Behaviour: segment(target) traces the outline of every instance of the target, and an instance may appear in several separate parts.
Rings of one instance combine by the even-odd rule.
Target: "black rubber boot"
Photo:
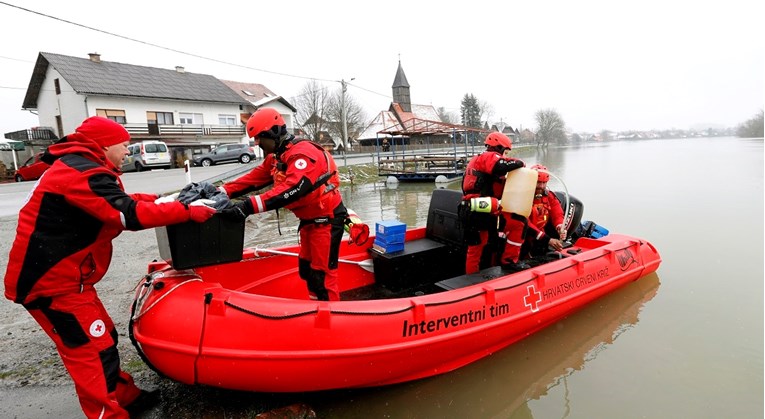
[[[142,413],[158,404],[160,400],[160,391],[156,389],[151,391],[142,390],[136,399],[124,408],[126,409],[131,418],[136,417]]]

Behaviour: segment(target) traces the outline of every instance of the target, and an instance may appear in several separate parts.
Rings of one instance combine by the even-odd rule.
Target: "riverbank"
[[[133,376],[138,386],[145,389],[160,388],[163,402],[142,416],[146,418],[251,418],[257,414],[300,402],[300,395],[279,395],[257,394],[183,385],[160,377],[143,363],[127,336],[130,305],[132,301],[134,288],[149,261],[159,257],[155,233],[153,229],[136,232],[126,231],[113,241],[114,250],[112,263],[106,275],[96,286],[99,296],[114,322],[119,335],[118,345],[122,368]],[[4,299],[0,304],[0,333],[3,342],[0,354],[0,417],[6,418],[31,419],[43,417],[82,418],[73,384],[50,340],[23,307]],[[7,255],[14,237],[17,221],[17,217],[2,217],[0,221],[0,254]],[[5,273],[7,258],[0,259],[0,272]],[[310,408],[305,405],[296,417],[305,417]]]

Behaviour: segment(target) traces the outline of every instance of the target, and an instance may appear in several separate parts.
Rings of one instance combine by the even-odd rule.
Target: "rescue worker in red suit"
[[[130,136],[123,126],[106,118],[90,116],[71,134],[49,147],[44,158],[52,164],[35,185],[19,214],[16,237],[10,252],[4,281],[6,297],[24,307],[54,342],[64,364],[73,380],[82,410],[88,418],[126,418],[156,402],[159,396],[158,391],[149,392],[141,390],[135,385],[131,376],[121,370],[115,326],[96,293],[94,286],[106,273],[112,257],[112,240],[124,230],[139,230],[192,220],[200,223],[212,217],[216,210],[205,206],[186,206],[178,201],[156,204],[157,194],[126,194],[119,177],[122,162],[127,154]]]
[[[463,197],[460,213],[466,225],[466,242],[467,246],[466,274],[471,274],[495,264],[495,254],[498,247],[496,243],[499,229],[506,242],[499,261],[505,271],[518,271],[529,268],[527,264],[518,261],[526,222],[526,217],[501,211],[499,201],[502,197],[506,173],[525,166],[521,160],[503,156],[504,152],[512,149],[511,139],[499,132],[491,132],[485,140],[486,151],[472,158],[467,166],[462,183]],[[470,199],[480,197],[490,197],[492,211],[486,213],[469,210]]]
[[[557,251],[563,248],[562,241],[566,240],[567,233],[564,223],[564,215],[560,202],[555,194],[547,189],[547,183],[550,177],[546,167],[538,164],[530,168],[539,171],[538,175],[531,215],[529,216],[528,229],[522,252],[523,257],[528,255],[535,256],[544,255],[550,247]]]
[[[300,249],[298,258],[299,276],[306,281],[310,298],[321,300],[340,300],[337,279],[337,264],[347,211],[343,204],[339,188],[339,178],[334,160],[321,146],[308,140],[296,138],[287,132],[285,121],[275,109],[264,108],[256,111],[249,119],[246,126],[247,135],[255,140],[264,153],[264,162],[247,174],[220,187],[231,199],[272,185],[270,190],[257,195],[249,196],[231,208],[220,211],[231,216],[245,218],[250,215],[284,207],[290,210],[300,219],[299,230]]]

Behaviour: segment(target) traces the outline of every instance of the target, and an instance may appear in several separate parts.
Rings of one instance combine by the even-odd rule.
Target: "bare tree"
[[[327,88],[315,80],[311,80],[304,85],[295,100],[295,104],[297,109],[297,118],[298,122],[303,128],[310,139],[318,142],[320,132],[327,130],[327,114],[330,104],[331,96]]]
[[[479,101],[480,119],[488,126],[489,121],[493,116],[495,112],[492,105],[485,101]]]
[[[565,123],[560,114],[555,109],[543,109],[536,112],[535,117],[537,124],[537,131],[536,136],[537,146],[548,146],[550,142],[560,144],[566,143]]]
[[[356,138],[366,127],[368,122],[366,113],[361,105],[346,91],[345,97],[346,119],[347,131],[349,138]],[[342,121],[342,110],[341,106],[342,100],[342,87],[340,87],[332,96],[330,100],[326,115],[329,122],[329,131],[333,138],[337,138],[342,145],[342,134],[343,130]]]
[[[458,124],[459,120],[458,116],[453,112],[448,111],[445,107],[438,107],[436,110],[437,113],[442,122],[453,124]]]

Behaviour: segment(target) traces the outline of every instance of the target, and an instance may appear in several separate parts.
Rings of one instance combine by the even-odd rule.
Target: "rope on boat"
[[[223,304],[247,314],[266,319],[275,320],[283,320],[317,314],[319,310],[318,309],[291,314],[289,315],[275,316],[259,313],[226,301]],[[399,314],[414,309],[414,306],[408,306],[397,310],[373,312],[358,312],[342,310],[329,310],[331,314],[336,314],[356,316],[367,316],[390,315]],[[432,307],[452,304],[457,303],[486,294],[485,289],[474,294],[452,300],[433,303],[427,303],[423,305],[426,307]],[[537,275],[535,275],[527,281],[514,285],[495,289],[498,290],[507,290],[521,286],[537,278]]]
[[[316,314],[320,311],[318,309],[290,314],[277,316],[259,313],[244,307],[239,306],[228,301],[224,301],[225,305],[242,312],[248,314],[265,319],[274,320],[283,320]],[[414,309],[414,306],[409,306],[398,309],[389,311],[367,312],[361,312],[329,309],[330,314],[337,314],[355,316],[374,316],[399,314]],[[451,300],[424,304],[425,307],[431,307],[440,306],[458,303],[473,298],[484,295],[488,291],[482,290],[474,294]],[[494,291],[504,291],[523,286],[537,279],[539,275],[535,273],[532,277],[525,281],[512,285],[494,288]],[[571,265],[559,269],[542,273],[542,275],[551,275],[574,267],[576,265]],[[593,260],[609,255],[607,254],[602,254],[593,258],[581,261],[582,262]],[[635,244],[629,244],[622,248],[613,250],[614,252],[627,249]]]
[[[278,316],[267,315],[253,311],[243,307],[238,306],[228,301],[224,301],[224,304],[230,307],[245,313],[258,317],[266,319],[275,320],[284,320],[318,313],[318,309],[314,310],[296,313],[288,315]]]
[[[149,306],[144,310],[141,303],[140,311],[133,316],[132,320],[137,320],[152,309],[157,304],[169,295],[174,291],[181,286],[191,282],[202,282],[202,279],[198,277],[186,280],[175,285],[158,298]],[[138,299],[142,299],[150,294],[150,291],[145,294]],[[151,285],[148,286],[151,287]],[[138,301],[135,302],[138,303]]]

